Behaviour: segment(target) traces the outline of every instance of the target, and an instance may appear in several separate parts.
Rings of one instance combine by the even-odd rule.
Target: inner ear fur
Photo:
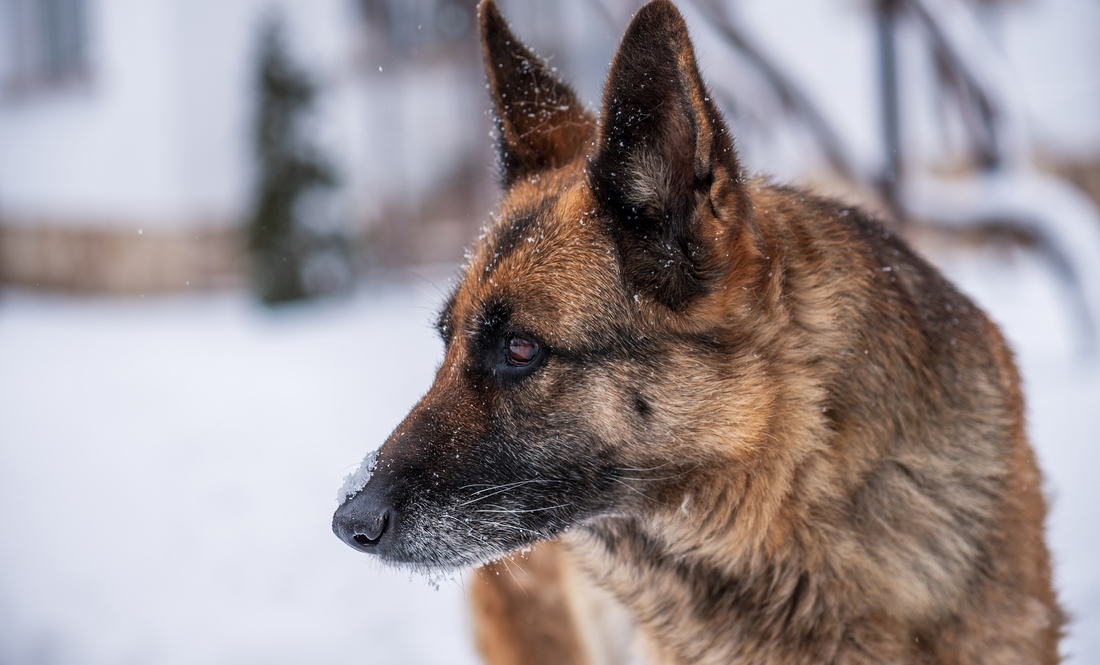
[[[702,233],[700,217],[704,208],[734,216],[742,209],[745,196],[730,135],[699,73],[685,21],[669,0],[655,0],[642,7],[629,25],[612,63],[605,88],[597,150],[591,159],[589,173],[596,200],[611,220],[627,286],[681,312],[694,300],[707,292],[717,273],[714,233]]]
[[[579,101],[573,91],[553,74],[545,62],[528,49],[511,31],[493,0],[482,0],[478,8],[483,51],[490,91],[494,103],[495,119],[500,138],[499,152],[503,183],[507,187],[517,181],[546,169],[564,166],[582,153],[595,134],[594,118]]]

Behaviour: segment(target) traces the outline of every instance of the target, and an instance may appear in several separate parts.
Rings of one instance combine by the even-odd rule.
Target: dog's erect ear
[[[699,212],[709,199],[711,211],[724,210],[726,216],[736,216],[744,206],[744,191],[731,137],[700,76],[684,19],[669,0],[655,0],[642,7],[629,25],[612,63],[605,89],[598,148],[591,162],[590,177],[598,202],[612,219],[627,285],[681,312],[696,297],[705,293],[717,262],[713,232],[705,239]]]
[[[555,77],[546,64],[520,42],[512,33],[493,0],[482,0],[479,6],[480,29],[490,91],[493,99],[496,123],[500,136],[500,155],[505,186],[545,169],[563,166],[578,156],[595,134],[594,118],[584,108],[570,88]]]

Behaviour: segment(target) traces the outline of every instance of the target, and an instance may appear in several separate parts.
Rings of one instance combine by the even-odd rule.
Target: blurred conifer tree
[[[257,115],[255,119],[255,146],[258,163],[258,179],[254,210],[248,226],[248,246],[251,256],[253,285],[264,302],[271,304],[304,298],[314,294],[303,279],[309,255],[317,250],[318,236],[303,224],[301,200],[304,196],[334,187],[336,181],[333,168],[308,141],[304,120],[314,102],[317,90],[309,76],[292,62],[287,52],[281,21],[273,16],[263,24],[258,84],[259,88]]]

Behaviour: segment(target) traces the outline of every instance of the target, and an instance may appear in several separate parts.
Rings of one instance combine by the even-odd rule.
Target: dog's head
[[[700,76],[684,20],[668,0],[654,0],[640,10],[628,28],[610,69],[598,124],[565,84],[512,34],[492,0],[483,0],[479,10],[484,54],[500,139],[499,152],[505,194],[498,213],[479,241],[437,323],[447,351],[430,390],[379,450],[349,482],[332,526],[351,547],[418,568],[452,567],[487,561],[512,550],[601,518],[650,515],[681,509],[686,476],[730,450],[729,434],[758,427],[751,416],[758,391],[715,397],[716,386],[728,384],[736,356],[751,357],[747,345],[729,337],[732,292],[749,294],[741,285],[756,277],[759,260],[746,194],[730,136]],[[727,441],[711,440],[721,430]]]

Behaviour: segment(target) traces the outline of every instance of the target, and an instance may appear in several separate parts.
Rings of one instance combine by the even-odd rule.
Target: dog
[[[1063,619],[1051,582],[1041,475],[1026,437],[1020,380],[1010,351],[994,323],[891,230],[861,211],[798,189],[744,176],[728,129],[699,72],[685,22],[671,1],[652,0],[634,15],[610,67],[598,120],[510,30],[493,0],[481,0],[479,22],[498,135],[504,200],[472,252],[437,322],[446,353],[428,394],[346,483],[332,526],[342,540],[391,564],[432,572],[482,566],[470,592],[479,648],[489,663],[613,663],[635,647],[652,663],[907,663],[1056,663]]]

